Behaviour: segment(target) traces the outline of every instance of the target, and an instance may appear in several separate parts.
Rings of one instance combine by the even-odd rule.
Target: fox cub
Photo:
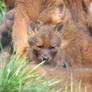
[[[61,35],[63,35],[64,27],[62,23],[55,25],[57,26],[53,25],[41,25],[38,23],[31,22],[29,25],[28,30],[28,39],[29,47],[27,55],[29,59],[35,61],[37,63],[41,63],[39,62],[45,61],[45,64],[54,65],[60,64],[59,63],[60,60],[61,62],[61,58],[62,54],[60,49],[61,49],[62,40],[61,39]]]
[[[61,64],[66,65],[66,64],[72,67],[92,67],[92,38],[87,34],[86,34],[84,29],[80,26],[76,26],[73,21],[70,11],[68,9],[64,8],[65,6],[63,4],[59,5],[60,6],[50,8],[43,12],[42,13],[39,17],[38,20],[40,23],[37,23],[31,22],[28,29],[28,39],[29,45],[28,56],[34,61],[38,63],[42,61],[47,61],[45,62],[52,65],[56,65],[60,66],[63,65]],[[49,14],[50,12],[50,16]],[[53,13],[54,12],[56,13]]]
[[[72,67],[77,67],[75,66],[84,67],[92,67],[92,39],[82,31],[78,29],[77,29],[75,25],[70,22],[72,21],[66,21],[68,22],[63,24],[61,23],[60,23],[56,25],[52,25],[46,24],[46,25],[38,23],[31,22],[29,25],[28,30],[28,40],[29,46],[28,55],[29,59],[30,59],[36,62],[37,63],[42,62],[40,61],[44,61],[47,63],[45,64],[57,65],[59,66],[67,64]]]

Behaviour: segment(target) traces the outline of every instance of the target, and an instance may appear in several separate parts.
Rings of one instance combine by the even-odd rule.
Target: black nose
[[[49,59],[49,57],[43,56],[43,61],[48,61]]]

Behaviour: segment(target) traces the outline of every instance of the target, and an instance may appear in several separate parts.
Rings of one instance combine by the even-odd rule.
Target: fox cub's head
[[[30,55],[29,55],[32,60],[34,60],[39,63],[39,62],[44,61],[47,63],[51,63],[49,62],[53,61],[57,54],[60,49],[59,49],[61,45],[62,41],[61,43],[61,36],[63,33],[64,29],[63,24],[60,23],[55,26],[56,25],[41,25],[38,23],[31,22],[29,25],[28,30],[28,38],[29,48],[31,52]]]

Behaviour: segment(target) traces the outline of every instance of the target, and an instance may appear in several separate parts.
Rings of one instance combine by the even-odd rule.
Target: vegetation
[[[52,88],[59,83],[62,82],[62,78],[61,80],[57,80],[57,81],[54,79],[46,81],[48,80],[44,80],[44,78],[45,74],[41,75],[38,74],[37,71],[35,71],[38,67],[39,69],[39,65],[40,66],[44,63],[41,63],[35,67],[34,68],[30,68],[30,65],[32,65],[27,63],[29,62],[25,59],[19,59],[17,55],[12,55],[10,59],[7,57],[4,59],[3,64],[0,70],[0,92],[68,92],[68,88],[68,84],[67,83],[59,89],[58,90],[50,89]],[[73,79],[71,75],[71,91],[69,91],[69,92],[73,92],[74,88],[73,86],[74,82],[73,84]],[[79,86],[75,89],[76,91],[77,92],[81,92],[81,82],[80,80]],[[87,90],[86,85],[84,88],[86,90],[83,92],[87,92]]]
[[[30,66],[27,66],[27,62],[28,63],[26,59],[18,59],[18,56],[16,55],[12,55],[10,59],[7,58],[7,56],[3,62],[3,65],[1,69],[0,70],[0,92],[24,92],[22,91],[29,92],[68,92],[68,88],[66,87],[68,87],[67,82],[64,87],[65,90],[64,91],[60,91],[64,88],[61,87],[61,89],[55,90],[51,90],[50,88],[60,82],[59,80],[57,81],[54,80],[54,79],[46,81],[45,79],[44,81],[44,75],[40,75],[34,70],[37,68],[41,65],[44,63],[42,63],[40,64],[35,67],[36,68],[30,69]],[[0,0],[0,21],[2,20],[5,14],[4,7],[5,9],[5,7],[4,3]],[[81,83],[79,83],[79,87],[76,90],[76,92],[81,92]],[[71,92],[73,92],[73,82],[71,77]],[[87,92],[86,90],[86,86],[85,88],[85,92]]]
[[[4,11],[5,8],[5,4],[1,1],[3,0],[0,0],[0,22],[2,20],[5,15],[5,9]]]
[[[18,60],[18,56],[14,55],[10,58],[10,60],[9,62],[7,58],[5,58],[3,66],[0,71],[0,92],[24,92],[24,91],[31,92],[59,92],[59,90],[55,91],[50,89],[50,87],[58,83],[59,81],[51,80],[47,81],[43,79],[44,75],[40,75],[35,71],[34,70],[41,65],[42,64],[40,64],[34,68],[32,69],[31,70],[29,66],[27,66],[27,62],[26,59],[22,59]]]

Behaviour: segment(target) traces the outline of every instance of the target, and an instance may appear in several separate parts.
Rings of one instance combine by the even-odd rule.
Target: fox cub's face
[[[57,54],[60,49],[59,49],[62,42],[61,41],[61,36],[63,32],[64,28],[63,30],[63,24],[59,24],[55,26],[53,25],[40,25],[39,23],[35,23],[31,22],[29,25],[28,30],[28,36],[29,48],[31,49],[31,53],[30,57],[32,55],[31,59],[33,60],[35,57],[37,63],[38,62],[45,61],[47,63],[51,62],[52,61],[53,61]]]

